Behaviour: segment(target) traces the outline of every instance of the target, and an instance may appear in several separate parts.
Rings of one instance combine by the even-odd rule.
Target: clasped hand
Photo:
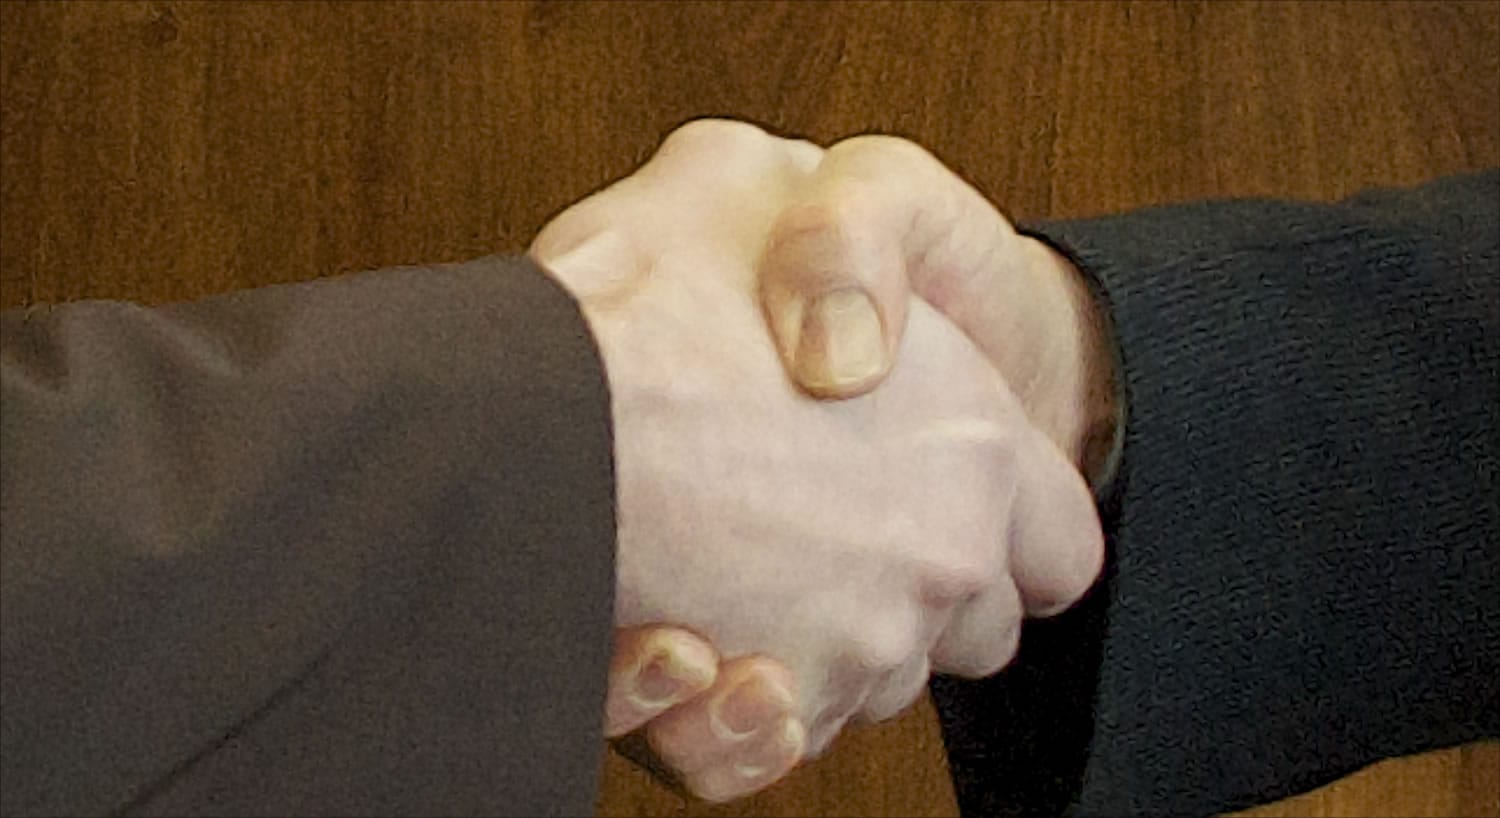
[[[612,395],[617,494],[617,640],[606,719],[611,736],[645,726],[653,746],[695,792],[714,801],[737,797],[775,782],[802,758],[820,755],[848,721],[888,719],[916,700],[932,672],[979,676],[994,673],[1014,657],[1024,616],[1060,611],[1084,593],[1098,573],[1103,551],[1097,516],[1077,466],[1087,345],[1079,339],[1077,293],[1055,253],[1016,233],[985,200],[914,144],[887,137],[857,137],[825,150],[807,142],[780,139],[744,123],[706,120],[676,130],[638,172],[578,203],[546,225],[531,255],[576,297],[600,349]]]

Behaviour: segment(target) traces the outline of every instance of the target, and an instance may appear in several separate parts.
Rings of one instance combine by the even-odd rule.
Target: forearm
[[[1098,280],[1117,343],[1125,417],[1118,517],[1111,522],[1112,566],[1098,591],[1101,611],[1081,613],[1074,633],[1062,622],[1026,633],[1076,639],[1079,654],[1099,635],[1098,678],[1065,703],[1034,678],[1034,699],[1014,695],[1002,678],[986,696],[1032,702],[1067,733],[1068,708],[1079,708],[1091,722],[1079,802],[1084,812],[1213,812],[1309,787],[1384,756],[1490,735],[1500,728],[1495,678],[1500,674],[1500,570],[1494,549],[1500,530],[1495,509],[1500,340],[1498,175],[1492,174],[1333,204],[1243,201],[1181,205],[1102,219],[1037,226],[1037,231]],[[959,784],[980,799],[993,797],[977,772]],[[956,684],[942,694],[953,702],[978,700]],[[975,755],[955,762],[956,769],[983,770]],[[1053,667],[1079,672],[1060,648]],[[954,731],[974,732],[950,717]]]
[[[1085,788],[1084,807],[1099,812],[1129,789],[1141,809],[1173,805],[1222,809],[1386,755],[1473,737],[1496,729],[1497,615],[1496,421],[1500,335],[1496,273],[1500,204],[1492,175],[1386,196],[1388,206],[1228,203],[1124,217],[1117,226],[1133,234],[1115,243],[1106,224],[1054,234],[1101,278],[1117,330],[1129,410],[1123,449],[1127,473],[1100,701],[1106,717],[1121,725],[1150,720],[1153,733],[1193,734],[1217,780],[1178,780],[1192,795],[1144,795],[1135,781],[1181,773],[1164,745],[1155,759],[1124,732],[1102,741]],[[1360,725],[1330,747],[1308,735],[1308,725],[1348,722]],[[1184,680],[1169,704],[1147,695],[1140,676]],[[1257,747],[1276,764],[1223,755],[1229,746]]]
[[[612,527],[607,402],[593,348],[569,300],[537,274],[497,259],[445,268],[398,270],[242,293],[154,310],[120,303],[83,303],[3,316],[3,531],[5,812],[101,812],[150,795],[172,770],[251,719],[288,689],[353,684],[366,672],[385,672],[391,691],[412,670],[389,643],[385,668],[361,665],[371,637],[417,616],[433,646],[444,644],[445,607],[467,597],[459,575],[495,599],[491,627],[503,629],[551,563],[573,550],[567,599],[575,600],[580,639],[549,648],[596,667],[601,697],[609,608]],[[302,808],[344,809],[332,780],[325,790],[288,794]],[[508,650],[503,637],[466,660],[487,667]],[[415,697],[386,703],[388,718],[434,706]],[[301,741],[337,743],[338,726],[320,721]],[[338,684],[318,676],[334,666],[349,672]],[[427,739],[407,736],[417,761]],[[577,492],[568,508],[549,494]]]

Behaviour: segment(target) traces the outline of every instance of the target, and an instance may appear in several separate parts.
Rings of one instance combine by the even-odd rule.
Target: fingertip
[[[648,626],[617,634],[615,659],[610,677],[606,706],[605,737],[615,737],[629,732],[682,702],[689,700],[712,687],[717,679],[719,664],[718,654],[710,644],[689,631],[666,626]]]
[[[741,758],[733,758],[689,776],[686,783],[691,791],[702,800],[714,803],[721,803],[753,794],[780,781],[802,761],[806,738],[806,731],[800,720],[793,716],[785,716],[776,732],[765,735],[764,741]]]
[[[728,742],[740,741],[763,730],[766,726],[786,717],[797,704],[789,682],[775,665],[761,662],[742,681],[724,691],[711,702],[709,708],[709,726],[712,733],[721,740]]]
[[[890,372],[905,324],[906,305],[910,297],[905,255],[895,242],[877,229],[876,218],[842,192],[832,189],[784,210],[772,231],[759,270],[762,301],[778,349],[791,379],[813,397],[835,399],[855,397],[875,388]]]
[[[1076,564],[1068,573],[1073,579],[1064,583],[1062,593],[1050,601],[1039,601],[1027,604],[1027,616],[1034,618],[1051,618],[1070,610],[1083,600],[1097,583],[1103,571],[1105,548],[1102,532],[1095,530],[1083,532],[1081,544],[1075,551]]]
[[[1008,577],[992,584],[958,607],[930,654],[932,669],[937,672],[967,678],[984,678],[994,674],[1010,663],[1018,651],[1024,609],[1022,597],[1015,583]]]
[[[806,730],[800,719],[794,716],[788,716],[783,726],[781,734],[778,738],[779,743],[793,761],[800,760],[806,748]]]
[[[1011,551],[1011,574],[1021,592],[1028,617],[1052,617],[1072,607],[1096,585],[1105,563],[1105,541],[1097,507],[1081,475],[1056,446],[1038,434],[1029,450],[1025,470],[1031,477],[1021,485],[1014,511]]]
[[[793,360],[793,377],[810,393],[819,397],[852,397],[868,391],[880,382],[889,371],[892,361],[891,346],[886,325],[872,297],[861,288],[847,287],[819,294],[806,307]]]
[[[798,694],[795,676],[783,664],[764,656],[738,657],[724,664],[712,689],[672,709],[646,726],[648,741],[661,759],[683,776],[702,776],[735,761],[754,760],[786,719],[794,716]],[[731,714],[724,711],[727,706],[737,711]]]

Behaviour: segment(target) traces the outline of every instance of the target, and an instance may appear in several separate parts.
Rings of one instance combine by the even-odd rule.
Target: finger
[[[750,795],[778,781],[794,768],[801,759],[806,737],[801,721],[793,716],[786,716],[772,729],[764,731],[753,740],[753,745],[747,747],[732,759],[723,761],[685,777],[685,786],[700,798],[714,802],[721,802]]]
[[[754,656],[736,659],[722,664],[718,679],[710,690],[662,715],[647,726],[647,734],[651,744],[662,760],[680,772],[690,785],[692,775],[755,753],[760,748],[756,739],[778,728],[785,718],[795,713],[795,681],[791,672],[781,664],[765,657]]]
[[[918,656],[888,675],[866,700],[859,714],[860,721],[879,722],[894,717],[915,702],[925,688],[931,672],[928,656]]]
[[[668,626],[653,625],[617,630],[606,699],[606,738],[629,733],[681,702],[689,700],[710,688],[718,676],[719,657],[711,645],[690,631]]]
[[[682,184],[691,185],[695,175],[699,183],[704,182],[704,174],[715,176],[743,167],[758,171],[781,161],[779,139],[753,123],[741,120],[713,117],[704,117],[684,122],[664,137],[654,153],[639,169],[646,174],[678,179]],[[683,169],[691,172],[684,179]]]
[[[810,141],[778,137],[749,122],[707,118],[688,122],[671,132],[647,161],[628,176],[613,182],[551,220],[533,243],[531,255],[548,270],[566,261],[581,267],[600,259],[605,263],[593,264],[587,278],[601,281],[589,290],[630,280],[651,266],[635,246],[639,237],[649,235],[658,246],[670,234],[687,235],[686,241],[748,259],[762,252],[766,233],[793,189],[821,160],[822,149]],[[725,202],[733,203],[734,219],[724,219]]]
[[[994,302],[1007,299],[1003,284],[1018,263],[1012,258],[1020,240],[1011,226],[986,199],[920,146],[894,136],[859,136],[828,148],[801,192],[775,222],[758,270],[763,308],[789,374],[803,389],[819,397],[850,397],[872,389],[888,373],[903,330],[908,293],[915,292],[967,330],[965,319],[994,318]]]
[[[818,397],[851,397],[872,389],[888,373],[904,325],[909,291],[898,237],[881,233],[861,202],[829,196],[823,201],[797,205],[781,213],[772,229],[758,271],[762,304],[783,362],[794,381],[806,391]]]
[[[778,170],[789,161],[796,168],[805,173],[816,167],[824,152],[823,148],[808,140],[778,136],[751,122],[724,118],[705,117],[684,122],[664,138],[656,151],[641,168],[670,175],[679,169],[678,163],[684,164],[691,170],[721,173],[738,163],[763,172]]]
[[[1013,659],[1019,645],[1020,627],[1024,612],[1019,592],[1009,577],[1001,577],[974,597],[959,606],[930,654],[933,667],[936,672],[972,678],[982,678],[996,673]]]
[[[1025,476],[1018,486],[1011,525],[1010,570],[1029,616],[1049,616],[1065,610],[1085,594],[1098,577],[1103,564],[1104,548],[1102,530],[1094,500],[1083,478],[1058,447],[1039,432],[1032,435],[1020,454],[1019,467]]]
[[[704,118],[687,122],[670,133],[652,156],[629,180],[633,184],[648,183],[679,202],[713,202],[709,210],[718,210],[725,199],[738,200],[737,206],[747,213],[760,203],[774,204],[779,211],[782,197],[771,193],[805,175],[805,168],[815,165],[822,150],[809,142],[778,137],[750,122],[718,118]]]

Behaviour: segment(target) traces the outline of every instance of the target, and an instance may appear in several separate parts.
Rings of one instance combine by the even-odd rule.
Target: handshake
[[[1045,244],[1020,234],[977,192],[916,144],[892,137],[862,135],[825,149],[737,122],[701,119],[676,130],[639,171],[567,209],[544,228],[529,251],[576,298],[598,344],[612,394],[618,528],[615,645],[605,717],[610,737],[642,729],[656,752],[699,797],[723,801],[759,790],[826,749],[847,722],[891,718],[918,698],[932,672],[978,677],[996,672],[1014,657],[1023,618],[1061,612],[1092,586],[1103,560],[1101,527],[1085,479],[1100,431],[1113,416],[1110,364],[1095,307],[1078,271]]]

